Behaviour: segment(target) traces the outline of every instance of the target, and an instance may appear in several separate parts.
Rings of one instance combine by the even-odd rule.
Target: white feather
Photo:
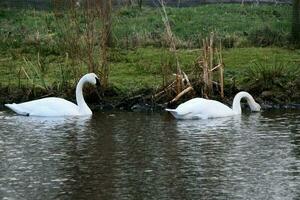
[[[14,104],[5,104],[5,106],[9,108],[18,114],[22,115],[33,116],[47,116],[51,117],[58,116],[70,116],[87,115],[91,115],[92,112],[84,100],[82,93],[82,88],[84,84],[88,82],[94,84],[96,84],[98,78],[93,72],[82,77],[78,83],[76,89],[76,98],[78,105],[64,99],[55,97],[50,97],[31,101],[18,104],[12,103]]]
[[[245,92],[240,92],[235,96],[233,104],[233,109],[222,103],[214,100],[210,100],[202,98],[194,98],[185,102],[181,104],[175,109],[166,109],[166,111],[168,111],[177,119],[205,119],[210,118],[225,117],[234,115],[241,114],[240,102],[241,98],[246,98],[249,104],[252,111],[259,111],[260,109],[260,105],[255,102],[253,98],[249,93]]]

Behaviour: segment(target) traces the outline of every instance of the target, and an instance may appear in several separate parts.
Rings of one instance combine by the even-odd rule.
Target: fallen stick
[[[188,87],[182,91],[173,99],[168,103],[172,103],[176,101],[180,98],[185,94],[194,89],[192,88],[194,87],[190,86]]]
[[[175,82],[174,80],[171,84],[166,87],[161,91],[153,95],[153,98],[155,98],[166,92],[169,88],[173,88],[172,87],[175,83]]]
[[[222,67],[222,64],[221,63],[219,64],[210,70],[211,72],[217,69],[218,68]]]
[[[190,82],[187,75],[186,76],[185,72],[182,71],[183,77],[184,77],[183,81],[186,81],[188,86],[191,86]]]

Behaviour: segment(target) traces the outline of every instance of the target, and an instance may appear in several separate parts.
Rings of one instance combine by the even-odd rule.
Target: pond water
[[[240,116],[216,119],[177,121],[167,113],[102,112],[96,113],[90,118],[50,118],[17,116],[3,110],[0,115],[0,199],[102,199],[232,199],[300,199],[300,111],[267,111],[259,113],[245,113]]]

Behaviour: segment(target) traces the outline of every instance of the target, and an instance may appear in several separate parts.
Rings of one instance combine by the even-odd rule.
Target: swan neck
[[[237,114],[241,114],[242,110],[241,112],[241,105],[240,103],[242,98],[244,98],[248,101],[246,102],[250,105],[251,111],[252,109],[252,104],[253,106],[255,102],[253,98],[249,93],[245,92],[239,92],[234,98],[233,102],[233,106],[232,107],[233,111]]]
[[[238,94],[234,97],[232,108],[233,110],[236,114],[241,114],[241,107],[240,102],[242,97]]]
[[[85,83],[86,82],[85,77],[82,77],[79,81],[76,87],[76,99],[79,110],[80,113],[83,114],[90,114],[91,112],[90,108],[89,108],[84,99],[83,94],[83,86]]]

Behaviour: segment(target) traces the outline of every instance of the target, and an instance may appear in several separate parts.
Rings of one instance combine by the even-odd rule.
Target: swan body
[[[254,101],[253,97],[249,93],[245,92],[240,92],[234,97],[232,109],[224,104],[220,102],[214,100],[210,100],[202,98],[194,98],[186,102],[181,104],[175,109],[165,109],[168,111],[177,119],[201,119],[214,118],[232,116],[241,114],[241,109],[240,102],[242,98],[246,98],[251,110],[254,111],[260,111],[261,108],[259,104]]]
[[[82,92],[83,85],[86,83],[99,84],[99,80],[95,73],[90,73],[83,76],[79,81],[76,88],[76,95],[77,105],[71,102],[61,98],[54,97],[50,97],[31,101],[18,104],[12,103],[14,104],[5,104],[5,106],[9,108],[18,114],[22,115],[31,116],[47,116],[51,117],[60,116],[72,116],[91,115],[92,112],[84,100]]]

